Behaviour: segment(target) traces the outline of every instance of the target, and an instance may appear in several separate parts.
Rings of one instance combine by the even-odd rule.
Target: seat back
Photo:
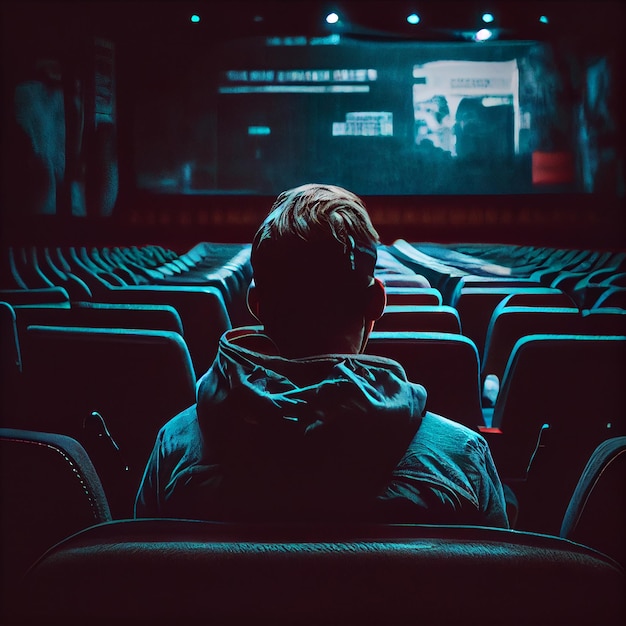
[[[526,508],[521,500],[518,527],[557,533],[575,484],[594,448],[607,438],[626,434],[626,390],[623,383],[626,378],[626,336],[569,335],[528,335],[517,342],[509,359],[494,409],[492,425],[502,432],[492,450],[497,467],[504,478],[526,479]]]
[[[82,446],[75,440],[64,435],[0,428],[0,495],[2,503],[2,513],[0,517],[2,584],[3,596],[12,588],[31,564],[49,548],[59,541],[78,531],[91,525],[111,520],[109,508],[100,480],[92,463]]]
[[[190,352],[196,377],[203,375],[211,365],[217,351],[219,339],[223,333],[232,327],[231,322],[222,293],[218,288],[209,286],[192,286],[137,285],[110,289],[106,292],[103,301],[108,303],[131,304],[165,305],[174,307],[180,316],[184,330],[186,342]]]
[[[372,331],[365,350],[367,354],[382,356],[395,360],[403,366],[409,380],[424,385],[428,393],[427,409],[464,424],[474,429],[483,424],[479,387],[479,363],[477,350],[472,341],[463,335],[452,333],[422,332],[398,332]]]
[[[73,302],[69,308],[52,307],[18,307],[16,311],[18,334],[24,334],[28,326],[33,325],[114,328],[124,328],[158,330],[165,330],[184,335],[182,323],[180,316],[174,307],[167,305],[79,302]]]
[[[576,333],[582,325],[578,309],[573,307],[566,308],[535,306],[526,307],[520,306],[505,306],[501,303],[497,306],[492,315],[486,335],[484,352],[481,364],[481,376],[483,380],[487,374],[496,375],[501,380],[509,357],[516,342],[525,335],[541,333]]]
[[[415,287],[386,286],[385,289],[387,297],[387,305],[425,305],[436,306],[442,304],[442,297],[440,292],[436,289],[432,287],[428,288],[424,287],[419,288]]]
[[[373,328],[378,331],[427,331],[453,333],[461,333],[461,328],[459,316],[455,308],[444,305],[435,306],[419,305],[388,305],[385,309],[382,317],[377,320]]]
[[[616,307],[626,309],[626,288],[624,287],[611,286],[611,287],[602,288],[603,290],[601,294],[596,298],[590,308],[611,307]]]
[[[626,309],[614,307],[601,307],[582,311],[582,327],[584,332],[589,334],[622,335],[626,335]]]
[[[626,566],[626,435],[609,439],[601,443],[594,451],[588,461],[579,479],[564,516],[560,531],[561,537],[598,549]]]
[[[24,365],[25,383],[32,391],[28,408],[22,415],[22,427],[66,434],[77,439],[85,446],[101,476],[114,517],[132,515],[132,503],[145,465],[160,427],[169,419],[195,402],[195,380],[187,347],[179,334],[166,331],[127,329],[30,326],[27,330],[24,343]]]
[[[70,301],[69,295],[65,289],[61,287],[49,287],[51,288],[31,289],[0,289],[0,299],[7,302],[13,306],[31,307],[45,305],[55,305],[61,307],[70,307]]]
[[[12,413],[20,404],[23,391],[22,378],[22,361],[14,307],[5,302],[0,301],[0,425],[6,424],[6,416]]]
[[[376,272],[376,278],[382,281],[385,287],[397,287],[420,288],[429,288],[431,287],[428,281],[422,276],[418,274],[398,273],[394,273],[390,272],[386,273],[382,272]]]
[[[575,301],[569,295],[558,289],[554,288],[543,288],[523,291],[510,294],[503,299],[498,306],[534,306],[557,307],[576,307]]]
[[[496,283],[490,286],[476,287],[463,287],[460,291],[457,298],[449,303],[458,310],[464,334],[473,340],[479,352],[479,356],[483,359],[485,339],[490,320],[495,309],[506,297],[514,293],[527,294],[534,294],[545,293],[545,287],[497,286]]]
[[[0,364],[2,368],[2,381],[11,380],[20,373],[22,368],[21,355],[17,330],[16,316],[14,308],[6,302],[0,301]]]
[[[468,608],[486,601],[480,617],[481,624],[619,624],[623,616],[624,573],[613,561],[596,552],[560,538],[487,528],[413,525],[353,528],[308,526],[300,528],[241,529],[212,523],[175,520],[132,520],[104,524],[79,533],[54,548],[30,570],[18,597],[23,615],[34,623],[91,623],[97,617],[98,623],[313,624],[468,624]]]

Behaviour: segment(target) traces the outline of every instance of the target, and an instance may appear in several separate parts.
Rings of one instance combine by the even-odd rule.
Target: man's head
[[[374,276],[379,238],[361,200],[351,192],[333,185],[308,184],[281,193],[254,238],[251,257],[255,286],[249,293],[249,306],[284,355],[293,357],[330,352],[357,352],[363,348],[373,322],[382,314],[385,302],[384,289]]]

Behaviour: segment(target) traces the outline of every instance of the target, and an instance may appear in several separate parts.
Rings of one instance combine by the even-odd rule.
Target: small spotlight
[[[484,28],[476,32],[474,36],[474,40],[478,42],[482,42],[486,41],[491,38],[493,34],[491,30]]]
[[[492,23],[494,20],[494,18],[493,14],[489,13],[484,13],[482,16],[482,21],[485,23]]]
[[[201,19],[199,15],[195,14],[194,14],[190,17],[190,21],[193,23],[199,23]]]
[[[326,17],[326,22],[329,24],[336,24],[339,20],[339,15],[334,12],[330,12]]]
[[[547,24],[549,23],[549,19],[547,16],[543,15],[539,17],[539,22],[543,24]]]
[[[420,21],[420,16],[415,13],[411,13],[413,14],[408,15],[406,19],[406,20],[409,24],[414,25],[418,24]]]

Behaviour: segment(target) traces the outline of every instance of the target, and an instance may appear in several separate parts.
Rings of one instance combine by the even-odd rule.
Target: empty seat
[[[461,277],[451,285],[449,289],[442,293],[444,302],[449,303],[456,303],[462,291],[469,288],[504,288],[519,287],[523,288],[534,287],[543,287],[540,283],[530,278],[524,277],[516,277],[508,276],[504,277],[494,276],[484,276],[466,275]]]
[[[500,303],[493,312],[486,335],[483,358],[481,364],[481,377],[483,381],[488,374],[497,376],[501,380],[509,357],[517,341],[525,335],[541,333],[575,333],[581,330],[582,322],[577,308],[505,306]]]
[[[552,288],[538,288],[540,289],[526,290],[510,294],[501,300],[499,306],[536,306],[559,307],[564,307],[568,308],[575,307],[579,308],[571,297],[558,289]]]
[[[616,307],[626,309],[626,288],[612,286],[604,288],[603,286],[601,291],[593,301],[589,303],[589,308]]]
[[[2,368],[2,383],[14,380],[16,376],[20,373],[22,368],[21,355],[17,330],[16,316],[14,308],[6,302],[0,301],[0,365]]]
[[[468,274],[468,272],[453,266],[430,255],[418,249],[419,244],[413,244],[401,239],[397,239],[392,245],[387,247],[388,252],[401,262],[402,264],[412,269],[418,274],[426,278],[431,286],[442,291],[449,288],[457,280],[462,276]]]
[[[16,307],[16,313],[18,334],[24,333],[29,325],[122,328],[165,330],[184,335],[184,331],[179,313],[174,307],[167,305],[129,304],[122,304],[87,302],[74,302],[68,307]]]
[[[451,333],[423,332],[396,332],[372,331],[365,352],[369,354],[387,357],[399,362],[405,370],[409,380],[424,385],[428,393],[426,408],[431,411],[464,424],[475,430],[484,423],[481,407],[479,388],[479,362],[476,348],[472,341],[463,335]]]
[[[141,285],[112,289],[107,292],[106,299],[100,300],[108,303],[165,305],[174,307],[179,314],[184,328],[185,338],[192,360],[196,376],[203,374],[211,364],[217,351],[219,339],[223,333],[231,328],[232,324],[221,292],[216,287],[197,287],[193,286],[175,287],[156,285],[145,286]]]
[[[201,375],[208,369],[216,353],[219,337],[232,326],[220,281],[199,285],[163,285],[141,284],[123,285],[113,282],[112,275],[87,264],[75,248],[63,250],[57,247],[54,251],[56,261],[65,273],[85,283],[93,295],[91,301],[101,303],[163,305],[174,307],[180,316],[185,330],[185,338],[191,354],[196,375]]]
[[[404,273],[400,274],[388,273],[376,273],[376,277],[387,287],[398,287],[421,288],[429,288],[431,287],[429,283],[424,277],[417,274],[408,274]]]
[[[468,610],[485,600],[479,623],[493,625],[620,624],[623,617],[624,571],[610,559],[590,549],[557,537],[476,527],[424,526],[411,525],[376,527],[311,526],[250,528],[182,520],[125,520],[89,528],[54,547],[29,572],[17,597],[22,617],[33,623],[142,623],[320,625],[395,624],[468,624]]]
[[[388,305],[384,310],[383,316],[376,321],[374,328],[378,331],[428,331],[452,333],[461,333],[461,328],[459,316],[455,308],[443,305],[436,306],[418,305]]]
[[[623,384],[626,379],[626,336],[568,335],[540,334],[526,336],[517,342],[508,361],[494,410],[491,429],[481,429],[489,441],[496,465],[505,482],[518,481],[519,516],[518,527],[557,534],[570,496],[587,460],[595,447],[608,438],[626,433],[626,389]]]
[[[5,424],[5,416],[13,411],[20,403],[22,390],[22,361],[17,328],[15,311],[8,303],[0,301],[0,425]]]
[[[23,411],[14,417],[17,427],[68,434],[84,445],[100,474],[114,517],[132,515],[132,505],[139,482],[159,428],[170,418],[195,402],[195,379],[188,350],[181,336],[168,331],[126,329],[29,326],[23,340],[23,356],[25,383],[31,391]]]
[[[2,514],[0,518],[2,557],[2,600],[4,604],[27,568],[51,546],[72,534],[91,525],[111,520],[108,504],[99,478],[83,447],[75,440],[63,435],[2,428],[0,432],[0,496],[2,504]]]
[[[126,247],[105,248],[99,251],[99,256],[104,257],[109,272],[122,272],[133,277],[135,284],[171,285],[212,286],[220,289],[228,308],[241,303],[251,276],[250,265],[251,244],[221,243],[201,242],[186,254],[179,255],[172,250],[166,250],[160,246]],[[85,247],[76,251],[84,264],[95,265]]]
[[[442,297],[440,292],[434,288],[426,288],[389,286],[385,288],[388,305],[425,305],[436,306],[442,304]]]
[[[626,309],[615,307],[600,307],[592,309],[581,311],[582,331],[589,334],[626,335]]]
[[[0,290],[0,299],[9,303],[14,306],[27,306],[54,305],[62,307],[69,307],[70,303],[69,295],[66,290],[61,287],[51,287],[39,289],[4,289]]]
[[[601,443],[592,453],[579,479],[564,516],[559,535],[570,540],[590,546],[603,552],[626,566],[626,436],[609,439]]]
[[[545,287],[529,287],[511,286],[507,287],[491,286],[482,287],[464,287],[458,294],[455,300],[447,303],[458,309],[463,333],[474,341],[482,360],[484,352],[484,344],[491,316],[497,305],[505,299],[508,295],[516,293],[532,294],[545,293]]]

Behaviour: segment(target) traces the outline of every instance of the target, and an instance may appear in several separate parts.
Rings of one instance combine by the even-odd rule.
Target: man
[[[337,186],[309,184],[281,193],[253,240],[251,258],[255,282],[247,294],[250,309],[263,326],[230,330],[220,339],[219,352],[212,366],[198,382],[197,404],[173,418],[159,433],[135,502],[136,517],[160,516],[239,521],[337,520],[472,524],[508,527],[502,487],[485,440],[478,434],[454,422],[426,411],[427,391],[419,384],[408,382],[401,366],[390,359],[362,354],[375,320],[382,315],[385,305],[384,286],[374,276],[379,238],[359,197]]]

